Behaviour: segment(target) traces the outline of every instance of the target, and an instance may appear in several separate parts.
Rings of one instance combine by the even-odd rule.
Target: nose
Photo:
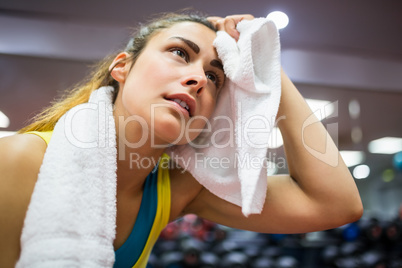
[[[207,83],[207,79],[205,75],[194,74],[184,77],[181,83],[184,87],[191,89],[191,91],[195,91],[197,95],[197,96],[201,95]]]

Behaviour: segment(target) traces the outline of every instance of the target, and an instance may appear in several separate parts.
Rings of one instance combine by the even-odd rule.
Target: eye
[[[221,87],[220,86],[220,79],[218,75],[214,73],[206,73],[206,78],[210,80],[214,83],[217,88]]]
[[[179,48],[173,48],[172,50],[171,48],[171,53],[173,53],[173,54],[178,56],[182,58],[187,62],[189,61],[188,53],[183,49]]]
[[[206,74],[207,79],[211,80],[215,85],[217,81],[217,79],[216,75],[209,73]]]

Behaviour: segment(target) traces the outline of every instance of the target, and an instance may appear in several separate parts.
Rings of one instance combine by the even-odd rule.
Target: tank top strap
[[[53,132],[53,130],[49,131],[42,132],[36,131],[31,131],[23,133],[25,134],[33,134],[38,136],[43,139],[46,143],[48,145],[52,136]]]

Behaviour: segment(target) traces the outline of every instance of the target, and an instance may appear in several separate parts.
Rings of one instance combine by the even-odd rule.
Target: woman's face
[[[224,81],[224,74],[221,61],[219,60],[213,44],[216,33],[202,24],[190,22],[182,22],[160,32],[150,39],[147,45],[138,58],[131,70],[127,71],[127,77],[120,83],[122,95],[122,103],[125,116],[137,115],[143,118],[150,128],[156,142],[160,144],[185,144],[194,139],[201,131],[214,110],[217,98]]]

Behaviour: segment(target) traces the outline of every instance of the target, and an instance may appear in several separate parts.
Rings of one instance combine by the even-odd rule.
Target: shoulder
[[[36,135],[28,134],[16,134],[16,135],[5,137],[0,139],[0,170],[2,171],[0,174],[15,174],[38,170],[42,162],[44,154],[46,150],[47,146],[43,139],[42,139]]]
[[[36,181],[46,148],[46,143],[39,137],[35,135],[21,134],[7,137],[0,139],[0,213],[1,217],[0,236],[0,264],[1,267],[13,267],[19,255],[20,247],[20,237],[25,216]]]
[[[30,195],[36,182],[39,171],[47,146],[45,142],[38,136],[30,134],[18,134],[0,139],[0,198],[2,202],[8,200],[2,200],[4,196],[5,191],[10,192],[19,191],[19,195]]]
[[[11,201],[12,198],[18,198],[18,200],[29,199],[32,193],[47,146],[45,142],[39,137],[35,135],[25,134],[17,134],[17,135],[6,137],[0,139],[0,199],[1,205]],[[13,194],[14,192],[19,194]]]

